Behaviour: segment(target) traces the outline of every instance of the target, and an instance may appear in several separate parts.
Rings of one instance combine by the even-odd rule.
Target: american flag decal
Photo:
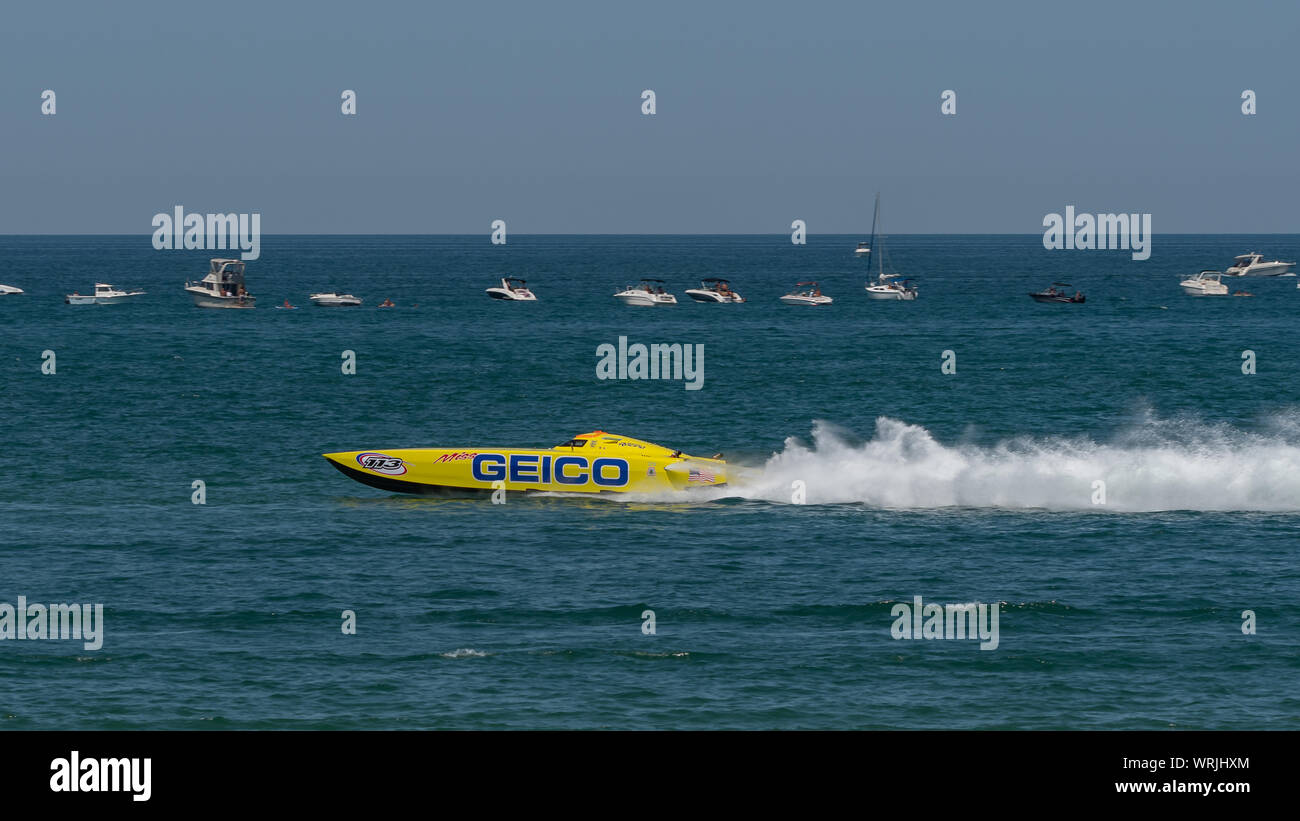
[[[708,470],[691,468],[688,474],[688,482],[695,483],[714,483],[716,480],[716,475]]]

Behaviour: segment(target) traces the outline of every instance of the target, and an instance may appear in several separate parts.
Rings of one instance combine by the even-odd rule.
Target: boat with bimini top
[[[502,277],[500,287],[488,287],[485,292],[494,299],[512,301],[536,301],[537,297],[526,285],[526,281],[520,278],[512,277]]]
[[[730,288],[729,280],[717,278],[707,278],[702,280],[700,288],[688,289],[684,292],[696,302],[729,303],[743,303],[746,299]]]
[[[637,286],[628,285],[623,291],[617,293],[613,296],[628,305],[643,306],[674,305],[678,303],[675,296],[666,292],[663,286],[664,281],[660,279],[643,278]]]

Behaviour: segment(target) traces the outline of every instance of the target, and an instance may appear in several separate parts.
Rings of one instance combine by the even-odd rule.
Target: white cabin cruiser
[[[904,279],[900,282],[894,282],[902,275],[881,273],[876,284],[868,284],[865,289],[869,298],[880,300],[914,300],[917,296],[917,289],[910,279]]]
[[[65,304],[112,304],[122,302],[131,297],[145,295],[146,291],[140,290],[127,291],[116,289],[105,283],[95,283],[93,294],[82,295],[77,292],[65,296]]]
[[[516,301],[536,301],[537,297],[527,288],[525,279],[511,277],[502,277],[500,286],[487,288],[486,293],[494,299]]]
[[[1279,261],[1265,261],[1262,254],[1253,252],[1234,257],[1234,264],[1226,269],[1224,276],[1279,276],[1290,272],[1296,263]]]
[[[244,279],[245,262],[234,259],[212,259],[210,271],[202,280],[187,282],[185,289],[192,297],[197,307],[212,308],[254,308],[255,298],[246,291]]]
[[[1219,280],[1224,274],[1216,271],[1203,271],[1192,277],[1179,283],[1186,294],[1196,296],[1228,295],[1228,287]]]
[[[797,283],[795,289],[779,298],[782,303],[793,305],[805,305],[814,306],[829,305],[834,301],[831,297],[823,295],[817,282],[812,281]]]
[[[700,288],[687,289],[685,293],[697,302],[716,303],[742,303],[746,300],[731,288],[728,280],[717,278],[707,278],[702,280]]]
[[[635,286],[630,285],[622,291],[613,296],[628,305],[644,306],[673,305],[678,304],[675,296],[666,292],[663,287],[663,280],[643,278],[639,284]]]
[[[865,256],[871,254],[870,243],[868,242],[859,242],[854,253],[858,256]]]
[[[0,296],[11,295],[20,295],[24,293],[22,289],[12,286],[0,284]]]
[[[349,307],[360,306],[364,300],[351,294],[339,294],[335,292],[322,292],[322,293],[309,294],[309,298],[314,305],[322,307]]]

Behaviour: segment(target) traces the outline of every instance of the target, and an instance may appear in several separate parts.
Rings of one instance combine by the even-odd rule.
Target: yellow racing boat
[[[323,454],[339,471],[360,482],[387,491],[426,494],[503,490],[512,491],[597,493],[616,492],[654,493],[725,485],[727,466],[719,454],[709,458],[695,457],[641,440],[597,431],[580,435],[550,449],[484,448],[413,448],[340,452]]]

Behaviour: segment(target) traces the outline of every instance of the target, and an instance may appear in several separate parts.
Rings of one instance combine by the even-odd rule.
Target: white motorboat
[[[870,243],[866,242],[859,242],[854,253],[858,256],[865,256],[871,253]]]
[[[500,286],[487,288],[486,292],[492,299],[515,301],[536,301],[537,297],[527,288],[525,279],[511,277],[502,277]]]
[[[797,283],[795,289],[779,298],[781,302],[791,305],[804,305],[815,306],[828,305],[834,302],[832,298],[823,294],[817,282],[812,281]]]
[[[900,282],[895,282],[901,275],[880,273],[877,283],[867,285],[865,289],[869,298],[880,300],[914,300],[917,296],[917,289],[910,279],[904,279]]]
[[[209,272],[201,281],[187,281],[185,289],[192,297],[196,307],[211,308],[254,308],[255,298],[247,292],[244,279],[245,264],[238,259],[215,259],[210,260],[211,266]]]
[[[1237,277],[1244,276],[1279,276],[1290,272],[1296,263],[1279,261],[1265,261],[1262,254],[1253,252],[1234,257],[1234,264],[1226,269],[1223,273],[1227,276]]]
[[[869,298],[879,300],[916,300],[918,292],[911,279],[904,279],[901,274],[885,272],[886,255],[883,235],[878,235],[877,231],[879,216],[880,195],[877,193],[873,217],[871,244],[876,250],[877,269],[878,275],[875,283],[869,283],[864,287]]]
[[[1179,283],[1186,294],[1197,296],[1228,295],[1228,287],[1219,280],[1224,274],[1216,271],[1203,271],[1192,277]]]
[[[717,278],[707,278],[702,280],[700,288],[688,289],[684,292],[697,302],[716,303],[742,303],[746,300],[731,288],[728,280]]]
[[[20,295],[24,293],[22,289],[12,286],[0,284],[0,296],[13,295]]]
[[[322,292],[322,293],[309,294],[309,298],[314,305],[322,307],[349,307],[360,306],[364,300],[351,294],[341,294],[334,292]]]
[[[77,292],[65,296],[65,303],[74,305],[83,304],[113,304],[122,302],[131,297],[144,295],[146,291],[140,290],[127,291],[116,289],[105,283],[95,283],[93,294],[82,295]]]
[[[633,286],[629,285],[622,291],[617,293],[613,296],[628,305],[644,306],[673,305],[678,304],[675,296],[666,292],[663,287],[663,280],[646,278],[641,280],[640,284]]]

